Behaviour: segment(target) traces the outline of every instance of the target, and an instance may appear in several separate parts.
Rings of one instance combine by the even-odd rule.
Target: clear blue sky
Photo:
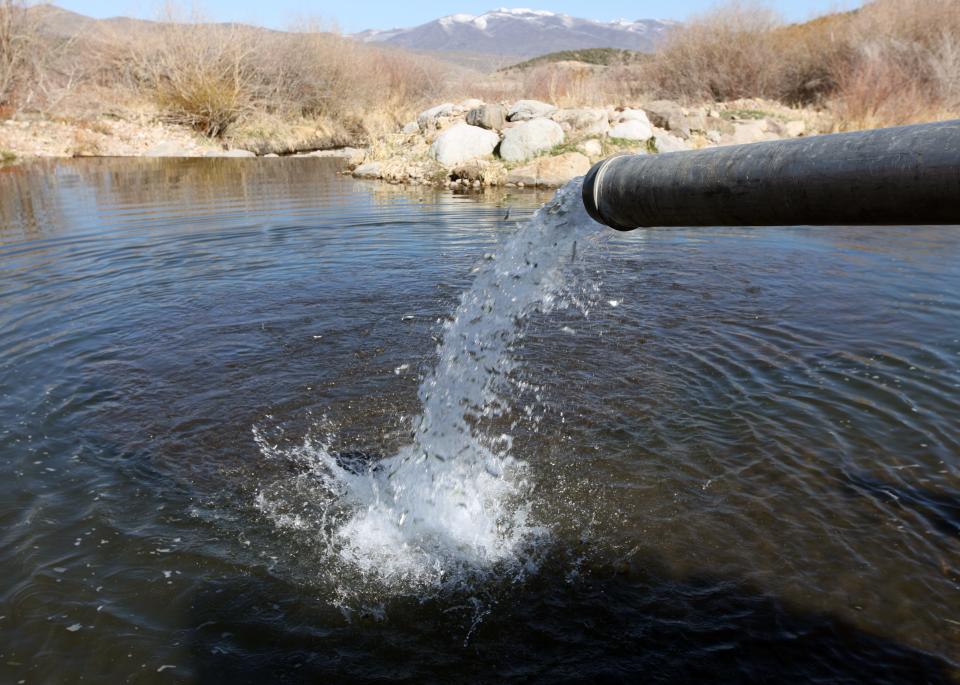
[[[186,0],[173,4],[190,7],[194,3],[205,16],[215,20],[239,21],[277,28],[287,28],[300,17],[316,18],[335,25],[345,32],[353,32],[369,28],[386,28],[414,26],[451,13],[479,14],[497,7],[527,7],[565,13],[574,16],[601,20],[649,18],[682,20],[717,5],[716,0],[554,0],[550,1],[522,0],[512,3],[501,0],[419,0],[413,2],[398,0],[341,0],[337,2],[300,0],[200,0],[196,3]],[[156,0],[52,0],[53,3],[74,11],[100,18],[121,15],[155,19],[163,3]],[[846,9],[863,4],[858,0],[768,0],[765,5],[774,9],[788,20],[804,20],[831,10]]]

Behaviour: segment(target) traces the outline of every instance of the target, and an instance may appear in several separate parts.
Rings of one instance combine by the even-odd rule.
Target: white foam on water
[[[281,453],[254,431],[262,450],[267,456],[291,459],[303,466],[319,496],[326,493],[323,531],[318,531],[330,553],[351,570],[393,586],[456,585],[474,573],[500,567],[522,574],[533,569],[532,551],[550,532],[531,518],[532,483],[527,463],[513,455],[510,435],[487,435],[478,425],[511,410],[507,379],[515,364],[508,349],[521,333],[523,321],[533,312],[548,312],[557,305],[579,242],[597,231],[597,225],[583,211],[579,179],[563,188],[479,267],[474,284],[463,294],[452,319],[445,326],[436,366],[418,389],[423,412],[416,421],[412,442],[390,457],[361,469],[344,468],[327,447],[308,441],[296,449]],[[307,524],[301,516],[286,511],[264,490],[258,496],[257,505],[277,526],[300,530]]]

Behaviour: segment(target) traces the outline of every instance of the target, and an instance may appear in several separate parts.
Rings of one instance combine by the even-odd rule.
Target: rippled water
[[[504,556],[466,565],[481,571],[450,585],[443,555],[434,575],[384,574],[384,563],[350,565],[328,543],[361,509],[331,497],[317,454],[353,475],[371,474],[416,441],[440,344],[463,294],[547,195],[462,196],[352,181],[325,160],[89,160],[0,171],[0,493],[0,682],[485,682],[954,682],[960,663],[960,228],[688,229],[615,234],[599,229],[569,257],[555,301],[529,312],[519,338],[509,336],[496,392],[504,411],[466,419],[484,447],[522,462],[522,479],[504,500],[530,533]],[[491,466],[491,483],[507,477]]]

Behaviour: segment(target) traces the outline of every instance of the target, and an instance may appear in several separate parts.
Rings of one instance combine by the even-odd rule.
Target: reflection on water
[[[6,474],[0,495],[0,682],[290,682],[394,680],[736,682],[952,682],[960,665],[960,545],[957,506],[960,496],[960,231],[954,228],[650,230],[617,236],[577,256],[571,306],[533,315],[520,340],[510,345],[512,408],[487,426],[512,436],[511,453],[526,462],[534,489],[525,495],[532,521],[548,530],[551,542],[529,573],[494,575],[465,588],[419,593],[366,584],[361,576],[331,578],[318,537],[325,526],[312,473],[287,460],[265,459],[250,429],[285,454],[314,439],[335,454],[391,455],[408,443],[423,403],[416,390],[432,368],[445,321],[485,260],[545,198],[525,194],[469,196],[359,182],[339,175],[329,160],[87,160],[0,171],[0,455]],[[299,524],[281,530],[257,505],[257,494],[281,484],[284,513]]]

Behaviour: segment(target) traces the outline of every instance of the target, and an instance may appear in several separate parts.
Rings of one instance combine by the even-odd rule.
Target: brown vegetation
[[[154,107],[162,120],[187,126],[210,138],[279,134],[295,128],[302,139],[311,137],[302,131],[309,128],[332,141],[359,141],[395,127],[452,89],[463,69],[428,57],[366,45],[310,25],[286,33],[242,25],[209,23],[198,17],[165,16],[160,22],[94,22],[68,37],[42,29],[44,14],[60,11],[46,7],[26,8],[17,0],[0,0],[0,107],[15,104],[24,109],[86,117],[131,108]],[[12,98],[22,84],[35,84],[38,71],[44,71],[51,86],[40,96]],[[39,54],[52,56],[42,65],[35,59]],[[13,49],[7,49],[3,38],[10,35]]]
[[[17,0],[0,0],[0,107],[11,108],[17,93],[27,85],[27,80],[33,75],[38,48],[36,41],[37,34],[31,17],[24,6]]]
[[[210,137],[221,137],[252,126],[261,129],[308,120],[328,131],[339,131],[344,139],[376,134],[377,123],[393,129],[402,118],[429,101],[430,94],[440,93],[451,68],[435,60],[406,53],[376,49],[313,27],[292,32],[277,32],[240,25],[205,23],[198,19],[182,20],[168,19],[133,37],[109,33],[96,36],[99,57],[95,65],[98,82],[119,84],[153,102],[168,121],[186,125]]]
[[[188,126],[205,136],[268,153],[369,141],[411,120],[417,111],[446,100],[479,97],[491,102],[535,97],[561,106],[626,105],[663,97],[689,103],[760,98],[829,110],[837,129],[863,128],[948,117],[960,113],[960,16],[956,0],[874,0],[858,11],[831,15],[803,24],[786,25],[761,4],[728,3],[675,31],[656,55],[594,63],[573,53],[487,75],[414,53],[361,43],[305,23],[288,32],[170,17],[161,22],[89,22],[73,33],[55,30],[43,21],[58,9],[41,6],[28,8],[19,0],[0,0],[0,117],[21,109],[90,120],[106,114],[123,117],[130,112]],[[95,143],[84,138],[76,147],[93,151]]]
[[[657,95],[687,100],[725,100],[742,97],[763,97],[801,105],[827,106],[833,113],[838,128],[847,129],[916,122],[956,114],[960,109],[960,14],[956,0],[874,0],[855,12],[831,15],[802,25],[784,26],[776,16],[758,5],[730,4],[693,21],[673,34],[646,70]]]
[[[960,115],[960,14],[956,0],[873,0],[858,11],[832,14],[801,24],[787,25],[763,3],[731,1],[693,20],[671,34],[661,49],[648,60],[607,67],[573,62],[531,63],[527,69],[514,69],[482,81],[476,94],[493,99],[533,97],[568,106],[610,104],[623,105],[645,99],[666,98],[693,104],[751,98],[774,100],[795,106],[810,106],[830,111],[837,129],[855,129],[916,122]]]

